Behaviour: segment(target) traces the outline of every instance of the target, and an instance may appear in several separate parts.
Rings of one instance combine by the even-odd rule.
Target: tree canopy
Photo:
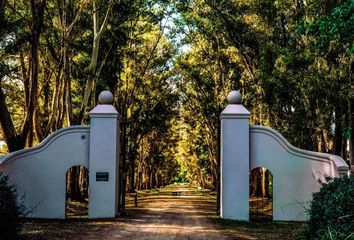
[[[251,111],[251,123],[269,126],[279,131],[293,144],[306,149],[338,154],[354,164],[354,82],[353,76],[354,0],[265,0],[259,1],[241,0],[237,1],[225,0],[102,0],[29,0],[5,0],[0,2],[0,117],[1,135],[6,143],[1,153],[14,151],[37,144],[52,132],[64,127],[77,124],[89,124],[88,113],[97,103],[98,93],[108,88],[114,95],[114,104],[122,116],[121,157],[123,170],[124,186],[128,191],[158,187],[176,181],[189,181],[203,187],[216,188],[218,180],[218,153],[219,115],[226,104],[226,96],[232,89],[240,90],[243,96],[243,103]]]

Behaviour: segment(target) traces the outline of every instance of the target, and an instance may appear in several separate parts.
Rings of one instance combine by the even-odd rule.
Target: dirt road
[[[142,198],[138,205],[142,208],[135,208],[131,209],[131,216],[129,216],[130,223],[134,229],[134,232],[129,232],[123,234],[123,238],[134,239],[221,239],[232,239],[223,233],[222,229],[217,229],[215,225],[210,221],[208,217],[212,216],[215,211],[215,197],[207,196],[203,196],[202,192],[196,192],[193,188],[178,185],[172,186],[155,195]]]
[[[27,221],[23,229],[21,239],[142,239],[175,240],[186,239],[202,239],[211,240],[215,239],[219,240],[230,239],[294,239],[303,225],[298,223],[249,223],[229,221],[222,220],[215,215],[215,201],[216,197],[196,191],[197,190],[186,185],[173,185],[162,190],[139,195],[138,207],[133,207],[133,199],[128,200],[127,217],[113,220],[101,221],[82,220],[64,221]]]

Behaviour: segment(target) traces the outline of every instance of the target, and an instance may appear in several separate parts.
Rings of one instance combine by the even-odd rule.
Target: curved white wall
[[[319,180],[323,181],[325,176],[334,177],[338,177],[343,174],[342,170],[345,172],[347,168],[345,161],[341,158],[333,155],[301,150],[293,146],[280,134],[272,129],[261,126],[250,126],[250,170],[259,167],[264,167],[271,171],[273,175],[273,220],[300,221],[306,220],[306,216],[304,208],[308,206],[308,202],[312,199],[312,193],[319,191],[321,186]]]
[[[66,173],[69,168],[76,165],[81,165],[88,168],[90,131],[88,126],[74,126],[59,130],[49,136],[41,143],[38,146],[14,152],[9,154],[0,160],[0,171],[7,175],[18,191],[20,197],[24,195],[24,203],[28,211],[34,209],[27,217],[42,218],[65,218],[65,213]]]

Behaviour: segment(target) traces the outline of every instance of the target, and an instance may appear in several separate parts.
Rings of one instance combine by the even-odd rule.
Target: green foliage
[[[189,50],[179,53],[174,66],[178,81],[178,91],[181,101],[180,113],[181,135],[179,159],[184,168],[189,170],[187,176],[191,182],[201,182],[213,176],[217,154],[217,138],[218,116],[225,105],[226,96],[231,89],[241,90],[243,97],[243,104],[251,111],[251,123],[269,126],[279,131],[294,145],[306,149],[346,155],[345,150],[341,152],[341,143],[352,136],[350,124],[354,124],[352,112],[354,99],[352,70],[353,56],[349,54],[353,41],[353,0],[327,1],[323,0],[299,1],[284,0],[248,1],[178,0],[173,4],[178,13],[174,21],[180,30],[176,37],[184,39],[179,42]]]
[[[347,239],[347,237],[354,233],[354,176],[347,177],[335,179],[326,184],[324,184],[320,191],[314,194],[309,211],[309,219],[308,226],[304,233],[304,237],[307,239]]]
[[[347,51],[348,54],[354,54],[354,1],[352,0],[346,0],[340,5],[335,7],[328,15],[323,16],[318,19],[312,24],[308,25],[309,33],[318,36],[316,42],[318,47],[324,50],[330,49],[338,51]]]
[[[15,239],[20,229],[20,217],[23,213],[23,209],[22,205],[17,203],[17,193],[15,188],[9,184],[8,178],[0,173],[0,239]]]

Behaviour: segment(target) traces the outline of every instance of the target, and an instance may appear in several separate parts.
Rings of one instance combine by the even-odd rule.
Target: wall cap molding
[[[291,154],[302,157],[317,161],[327,162],[331,164],[334,164],[337,169],[340,176],[347,174],[349,170],[349,167],[344,160],[344,159],[338,156],[331,154],[315,152],[298,148],[289,143],[281,134],[273,129],[263,126],[258,125],[250,126],[250,133],[260,133],[265,134],[271,137],[281,144],[284,149]]]
[[[21,157],[38,153],[43,151],[51,145],[55,140],[64,135],[72,133],[89,133],[90,131],[90,127],[88,126],[79,125],[77,126],[72,126],[60,129],[47,136],[42,142],[37,145],[33,147],[23,149],[13,152],[10,153],[0,158],[0,170],[8,164],[13,161]]]

